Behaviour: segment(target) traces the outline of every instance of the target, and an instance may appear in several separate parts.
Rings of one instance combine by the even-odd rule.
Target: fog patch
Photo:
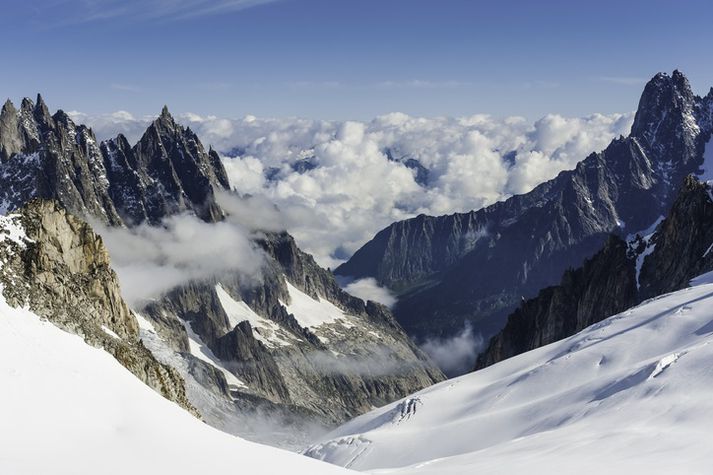
[[[250,195],[240,196],[233,192],[222,191],[218,190],[214,195],[218,204],[227,214],[227,220],[237,225],[242,226],[252,231],[278,232],[285,231],[284,217],[280,212],[277,206],[271,201],[263,196],[252,196]]]
[[[426,352],[448,377],[453,377],[458,376],[471,371],[474,367],[477,356],[483,347],[484,341],[482,335],[474,333],[471,323],[466,323],[462,331],[455,336],[444,338],[430,338],[426,340],[420,345],[422,350]]]
[[[237,272],[247,285],[260,281],[265,258],[263,251],[253,242],[249,228],[228,220],[217,223],[207,223],[191,215],[179,215],[164,219],[160,226],[152,226],[145,224],[132,228],[109,227],[95,223],[94,228],[102,237],[112,259],[112,265],[119,278],[123,296],[129,305],[136,308],[148,300],[159,297],[171,289],[195,280],[205,279],[227,272]]]
[[[380,303],[390,308],[397,302],[397,299],[389,289],[378,284],[375,278],[366,278],[355,280],[351,278],[337,277],[337,280],[341,288],[348,293],[365,301],[372,301]]]
[[[409,373],[421,363],[414,361],[406,362],[392,349],[384,345],[366,345],[359,354],[341,354],[326,350],[311,352],[305,355],[307,359],[319,373],[338,376],[349,375],[364,377],[379,377],[404,375]]]

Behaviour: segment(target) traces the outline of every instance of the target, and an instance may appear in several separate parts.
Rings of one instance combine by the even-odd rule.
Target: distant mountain
[[[318,266],[311,257],[299,250],[288,233],[258,232],[254,243],[265,255],[264,281],[254,287],[241,282],[239,270],[179,287],[144,308],[137,308],[142,339],[161,362],[174,367],[187,382],[187,397],[208,422],[235,433],[246,433],[248,422],[243,416],[249,412],[272,415],[285,439],[269,442],[295,445],[302,441],[291,440],[289,424],[332,425],[443,379],[443,374],[408,338],[385,306],[357,299],[341,291],[331,274]],[[39,95],[36,104],[26,98],[18,111],[8,100],[0,114],[0,204],[3,212],[16,210],[35,197],[54,201],[75,215],[114,226],[161,225],[163,218],[189,212],[207,222],[218,222],[227,215],[216,200],[217,193],[230,191],[227,177],[217,152],[205,149],[194,132],[177,124],[166,108],[150,126],[134,147],[122,136],[98,144],[90,128],[75,124],[62,110],[52,115]]]
[[[713,128],[713,89],[705,98],[694,95],[685,76],[675,70],[672,75],[658,74],[645,85],[630,135],[616,139],[602,152],[594,153],[578,164],[574,170],[561,172],[556,178],[538,186],[530,192],[476,211],[439,217],[421,216],[393,224],[380,232],[334,272],[340,275],[376,278],[378,282],[399,293],[400,299],[394,310],[397,319],[409,334],[418,339],[457,333],[468,322],[486,338],[503,328],[506,316],[524,299],[536,295],[539,290],[558,282],[566,269],[576,267],[599,250],[612,232],[623,237],[644,230],[667,213],[685,176],[700,173],[705,145],[710,139]]]

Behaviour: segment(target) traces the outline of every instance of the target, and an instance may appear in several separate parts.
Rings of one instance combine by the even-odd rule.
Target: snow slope
[[[713,452],[713,344],[713,276],[707,275],[693,281],[693,287],[660,297],[601,322],[569,338],[513,358],[480,371],[428,388],[406,399],[365,414],[331,433],[328,441],[307,450],[310,456],[360,470],[384,469],[375,473],[421,474],[613,473],[712,473]]]
[[[86,345],[80,337],[62,331],[28,311],[11,308],[0,298],[0,441],[0,473],[17,475],[56,474],[158,474],[235,473],[276,475],[282,473],[320,475],[348,473],[342,469],[281,450],[248,442],[213,429],[156,393],[139,381],[106,352]]]

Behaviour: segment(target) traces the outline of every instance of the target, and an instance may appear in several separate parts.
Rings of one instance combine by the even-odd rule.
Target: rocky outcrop
[[[670,209],[678,186],[686,175],[697,172],[703,160],[703,149],[712,132],[713,91],[703,98],[694,95],[686,78],[677,70],[672,75],[658,74],[647,85],[641,98],[631,135],[614,140],[604,151],[590,155],[575,167],[527,193],[476,211],[438,217],[421,216],[394,224],[380,232],[345,264],[336,269],[336,273],[356,277],[372,277],[401,294],[393,313],[410,335],[419,338],[448,334],[462,330],[464,322],[470,322],[475,330],[487,338],[501,329],[508,314],[525,298],[534,297],[541,288],[555,284],[566,269],[576,267],[599,250],[611,233],[625,236],[647,228]]]
[[[476,370],[519,354],[570,336],[595,323],[625,310],[646,299],[686,287],[692,278],[713,269],[713,201],[711,195],[711,186],[688,175],[684,181],[668,215],[649,236],[636,235],[627,242],[616,236],[611,236],[602,250],[577,269],[566,271],[559,285],[542,289],[536,297],[524,302],[510,315],[504,328],[490,340],[488,347],[477,357]]]
[[[100,237],[95,234],[88,225],[69,214],[54,202],[34,200],[14,214],[4,218],[2,229],[3,246],[0,250],[2,292],[10,305],[28,307],[35,313],[67,331],[80,335],[91,345],[103,348],[114,356],[122,365],[163,396],[195,412],[186,397],[183,380],[173,369],[159,363],[140,341],[137,320],[122,299],[116,275],[110,266],[109,257]]]
[[[36,104],[26,98],[18,111],[8,100],[0,113],[0,209],[5,211],[17,209],[33,198],[54,199],[79,216],[90,216],[111,224],[118,224],[121,220],[109,196],[103,157],[92,131],[83,125],[76,126],[62,110],[51,116],[42,98],[38,95]]]
[[[700,182],[690,175],[686,180],[668,216],[660,225],[648,244],[654,249],[642,260],[639,278],[641,299],[650,298],[686,287],[692,278],[713,268],[713,255],[711,251],[713,244],[713,205],[710,185]]]

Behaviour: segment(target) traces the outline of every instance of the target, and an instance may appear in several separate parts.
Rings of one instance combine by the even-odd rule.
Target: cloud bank
[[[302,248],[313,254],[321,265],[333,268],[343,261],[381,229],[393,222],[423,213],[437,215],[477,209],[516,194],[524,193],[563,170],[570,169],[592,152],[602,149],[616,136],[628,134],[634,114],[592,115],[580,118],[548,115],[532,123],[518,117],[500,119],[485,115],[456,118],[421,118],[393,112],[368,122],[311,120],[296,118],[259,118],[251,116],[235,119],[189,114],[178,115],[177,119],[197,132],[201,139],[221,152],[233,187],[241,193],[262,197],[277,205],[282,212],[283,224],[295,237]],[[121,130],[131,141],[137,140],[152,117],[135,118],[125,111],[91,118],[75,111],[74,117],[91,125],[100,139],[111,137]]]

